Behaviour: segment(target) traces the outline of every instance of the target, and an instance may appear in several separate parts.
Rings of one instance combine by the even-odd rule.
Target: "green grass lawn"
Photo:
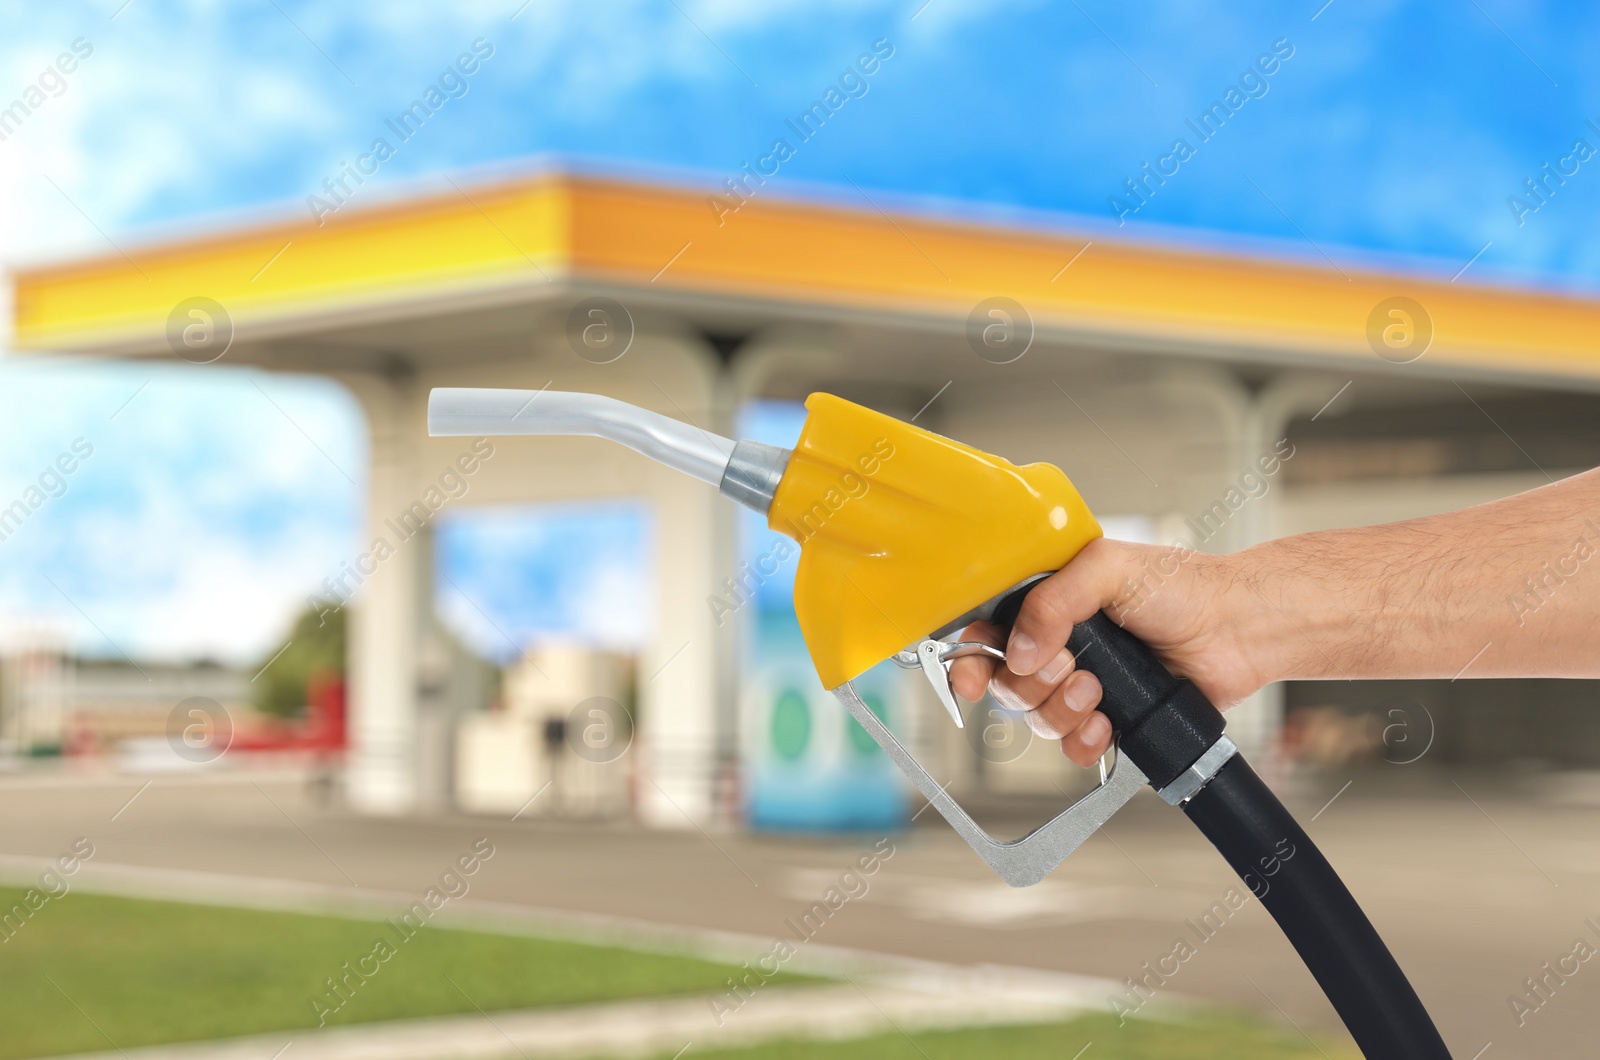
[[[1096,1014],[1062,1023],[922,1032],[907,1036],[893,1032],[871,1038],[840,1042],[788,1040],[740,1049],[701,1051],[693,1048],[685,1057],[729,1060],[970,1060],[973,1056],[1001,1060],[1077,1060],[1081,1050],[1082,1060],[1361,1060],[1352,1046],[1337,1047],[1325,1040],[1313,1045],[1295,1032],[1281,1033],[1241,1020],[1212,1018],[1180,1026],[1132,1019],[1120,1027],[1115,1016]]]
[[[735,969],[713,962],[606,947],[424,926],[406,942],[381,922],[117,898],[74,892],[48,903],[0,946],[0,1060],[311,1028],[319,1024],[312,997],[330,1006],[342,1000],[328,993],[325,979],[342,977],[383,938],[393,950],[387,961],[366,963],[372,972],[325,1021],[331,1026],[421,1017],[665,995],[717,993]],[[783,1041],[751,1048],[693,1053],[736,1060],[902,1060],[983,1057],[1070,1060],[1091,1040],[1082,1060],[1311,1060],[1324,1055],[1303,1039],[1239,1020],[1211,1019],[1187,1027],[1139,1021],[1118,1028],[1115,1017],[1094,1015],[1059,1024],[917,1033],[914,1044],[898,1032],[850,1042]],[[20,901],[22,892],[0,887],[0,912]],[[1327,1058],[1340,1060],[1356,1055],[1323,1042]]]
[[[336,1014],[326,1019],[329,1026],[486,1010],[533,1007],[650,996],[719,992],[733,968],[706,961],[598,946],[425,927],[404,943],[381,922],[104,897],[75,891],[47,903],[0,947],[0,1060],[316,1027],[319,1021],[309,999],[327,996],[325,982],[372,953],[375,940],[386,937],[395,952],[386,962],[368,961],[375,974],[357,987]],[[20,901],[23,891],[0,888],[0,911]]]

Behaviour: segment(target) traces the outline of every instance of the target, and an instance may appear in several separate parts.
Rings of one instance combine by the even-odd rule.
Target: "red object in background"
[[[229,749],[236,751],[313,751],[336,752],[346,749],[347,734],[346,717],[346,689],[343,677],[335,671],[324,669],[313,673],[307,681],[308,712],[305,718],[288,721],[274,719],[256,732],[235,732]]]
[[[309,708],[306,723],[307,746],[331,750],[343,750],[346,746],[346,687],[342,675],[330,670],[318,670],[309,677],[307,691]]]

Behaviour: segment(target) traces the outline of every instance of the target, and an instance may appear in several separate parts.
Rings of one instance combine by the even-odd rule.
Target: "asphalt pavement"
[[[696,948],[756,962],[779,937],[818,952],[838,948],[959,965],[996,965],[1093,976],[1116,983],[1158,967],[1182,939],[1192,951],[1151,993],[1224,1005],[1319,1032],[1336,1031],[1337,1018],[1270,918],[1180,813],[1141,795],[1040,886],[1015,890],[998,881],[930,810],[906,833],[839,837],[759,836],[732,829],[649,831],[627,824],[453,816],[419,819],[363,819],[326,802],[305,777],[293,773],[241,772],[157,777],[35,774],[0,777],[0,877],[21,882],[84,837],[95,848],[79,879],[85,888],[319,909],[343,901],[392,916],[484,839],[494,846],[457,906],[487,923],[544,917],[652,946]],[[1581,939],[1600,952],[1600,810],[1580,797],[1552,798],[1553,786],[1512,786],[1501,778],[1410,774],[1401,786],[1385,775],[1360,773],[1300,783],[1286,800],[1342,875],[1416,985],[1457,1058],[1592,1057],[1600,1021],[1600,962],[1563,961]],[[1019,834],[1049,809],[1012,803],[989,813],[991,829]],[[1548,983],[1529,995],[1529,976]]]

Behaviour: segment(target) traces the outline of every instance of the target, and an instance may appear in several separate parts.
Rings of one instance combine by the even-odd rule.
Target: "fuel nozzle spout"
[[[588,436],[608,439],[719,489],[723,495],[761,514],[767,515],[791,454],[788,449],[752,441],[736,441],[619,400],[595,394],[539,390],[463,388],[435,388],[429,396],[428,429],[431,436],[527,435]]]

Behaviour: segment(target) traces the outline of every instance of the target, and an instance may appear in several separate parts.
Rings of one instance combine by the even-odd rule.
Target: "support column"
[[[718,648],[720,639],[707,599],[717,586],[717,505],[729,504],[713,488],[666,468],[651,467],[648,494],[654,506],[655,636],[639,661],[638,690],[640,716],[636,748],[640,756],[638,812],[645,824],[666,828],[685,828],[713,820],[718,764]]]
[[[402,374],[350,381],[369,419],[371,449],[366,528],[360,547],[368,566],[377,566],[364,580],[349,607],[349,754],[346,779],[347,800],[356,811],[376,815],[398,815],[415,811],[419,801],[417,652],[421,615],[419,610],[431,536],[424,531],[404,540],[390,522],[416,500],[417,468],[425,421],[424,407],[413,376]]]
[[[413,551],[408,566],[414,573],[413,582],[417,638],[412,677],[416,691],[416,792],[415,809],[427,815],[449,812],[454,807],[454,747],[459,705],[451,696],[452,659],[444,640],[445,633],[436,618],[434,594],[436,550],[433,524],[429,523],[408,540],[406,548]]]
[[[731,822],[740,818],[739,789],[741,782],[739,746],[742,622],[730,618],[719,624],[713,621],[713,738],[710,807],[712,817]],[[700,606],[710,616],[708,596],[720,592],[737,575],[740,551],[738,506],[718,494],[711,509],[710,561],[712,566]],[[733,369],[745,355],[738,345],[717,349],[707,427],[715,433],[737,439],[736,418],[739,405],[746,396]]]
[[[1216,410],[1225,434],[1230,466],[1221,470],[1224,488],[1235,485],[1245,471],[1258,470],[1257,459],[1272,453],[1294,415],[1319,409],[1334,395],[1340,384],[1315,376],[1293,375],[1279,377],[1258,390],[1249,387],[1230,371],[1201,369],[1173,373],[1165,382],[1190,401],[1196,394],[1208,399]],[[1228,733],[1243,752],[1270,771],[1283,724],[1284,700],[1282,684],[1272,684],[1254,694],[1228,711]],[[1247,502],[1229,523],[1225,541],[1228,551],[1238,551],[1268,539],[1281,482],[1274,478],[1264,494]]]
[[[1280,377],[1252,395],[1244,405],[1238,441],[1239,459],[1253,461],[1274,450],[1295,416],[1323,409],[1342,384],[1315,376],[1291,375]],[[1239,725],[1243,739],[1234,739],[1275,774],[1282,763],[1277,759],[1285,711],[1284,685],[1275,682],[1242,704]],[[1245,507],[1234,547],[1243,549],[1270,539],[1282,486],[1280,478],[1257,503]]]

